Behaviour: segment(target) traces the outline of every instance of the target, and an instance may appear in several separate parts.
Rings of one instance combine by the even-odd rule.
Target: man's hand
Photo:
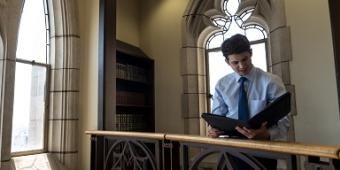
[[[209,128],[208,131],[208,136],[214,138],[216,138],[220,135],[224,133],[223,131],[216,129],[210,126],[207,128]]]
[[[270,139],[270,135],[268,130],[266,126],[267,122],[264,122],[259,129],[249,129],[245,127],[241,127],[237,126],[235,129],[240,133],[244,135],[246,137],[250,139],[255,139],[268,140]]]

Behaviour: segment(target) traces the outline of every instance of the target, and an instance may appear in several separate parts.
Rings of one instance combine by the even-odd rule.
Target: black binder
[[[244,126],[251,129],[257,129],[261,127],[262,123],[267,121],[266,127],[270,127],[275,124],[281,119],[288,114],[291,110],[291,106],[290,101],[291,95],[288,91],[286,93],[277,98],[274,102],[270,103],[266,108],[257,114],[246,122],[240,120],[234,119],[219,115],[217,115],[209,113],[204,113],[201,115],[204,120],[214,128],[224,131],[227,135],[237,136],[241,135],[235,129],[236,126],[240,126],[242,127]]]

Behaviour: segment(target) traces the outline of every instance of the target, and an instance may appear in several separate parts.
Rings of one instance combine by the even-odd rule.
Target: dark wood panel
[[[98,89],[98,130],[116,130],[116,124],[119,125],[119,121],[117,121],[117,112],[128,111],[127,113],[142,113],[145,119],[138,118],[138,123],[143,122],[147,122],[145,130],[148,131],[154,131],[154,61],[146,56],[144,52],[137,47],[123,42],[116,39],[116,0],[100,0],[99,31],[99,50],[98,57],[99,67],[98,72],[99,76]],[[124,106],[116,104],[119,98],[119,104],[125,104]],[[142,108],[142,112],[138,111]]]
[[[337,88],[338,92],[338,96],[339,98],[340,99],[340,1],[338,0],[329,0],[330,17],[331,21],[332,36],[333,40],[334,56],[335,65],[336,73]],[[338,99],[339,104],[338,102],[339,106],[340,106],[340,100],[339,101]]]
[[[117,40],[117,44],[116,45],[117,51],[121,51],[120,52],[128,54],[132,56],[141,57],[147,57],[145,53],[137,47],[131,45],[119,40]]]
[[[116,117],[118,129],[124,130],[128,130],[133,129],[136,131],[153,132],[154,130],[155,114],[154,107],[154,61],[146,56],[139,48],[123,42],[117,40],[117,47],[116,60],[117,64],[116,89],[117,99],[116,110],[122,117]],[[131,123],[133,121],[135,125]],[[128,115],[124,117],[125,114]],[[136,117],[132,116],[135,115]]]
[[[100,0],[99,29],[99,43],[98,68],[99,68],[98,77],[98,129],[110,130],[114,130],[115,115],[115,105],[116,101],[115,94],[116,85],[115,80],[115,74],[116,52],[116,0]]]

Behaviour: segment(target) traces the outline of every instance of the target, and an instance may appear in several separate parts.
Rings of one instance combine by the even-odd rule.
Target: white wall
[[[116,16],[116,38],[125,42],[129,44],[131,44],[138,47],[140,46],[140,39],[139,35],[140,25],[140,14],[141,8],[140,10],[140,5],[142,2],[138,0],[117,0],[116,3],[117,7]]]
[[[137,0],[130,0],[126,1],[117,1],[117,39],[121,40],[130,44],[140,47],[149,57],[154,59],[155,63],[155,120],[156,132],[184,133],[183,121],[181,113],[181,105],[182,83],[180,68],[181,36],[181,26],[182,16],[187,5],[188,1],[178,0],[164,0],[162,1],[146,0],[141,3]]]
[[[80,67],[80,99],[79,132],[79,159],[78,170],[86,170],[90,169],[90,136],[85,135],[84,131],[89,130],[93,130],[97,129],[97,118],[98,112],[97,108],[98,102],[98,46],[98,39],[99,31],[98,33],[99,23],[99,0],[78,0],[79,10],[79,17],[80,45],[81,62]]]
[[[146,54],[155,60],[155,105],[156,121],[155,123],[157,132],[180,133],[184,133],[184,125],[181,110],[182,81],[181,72],[181,47],[182,43],[181,30],[181,26],[182,16],[189,0],[164,0],[160,1],[148,0],[144,0],[142,4],[140,39],[141,48]]]
[[[338,99],[337,94],[334,61],[330,23],[328,1],[314,0],[285,0],[286,6],[287,23],[291,28],[292,51],[293,59],[291,63],[291,79],[296,88],[297,115],[295,119],[296,140],[309,143],[331,144],[338,145],[340,142],[340,125]]]

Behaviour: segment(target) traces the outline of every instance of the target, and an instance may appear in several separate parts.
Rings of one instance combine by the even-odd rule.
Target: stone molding
[[[0,111],[0,117],[2,124],[0,124],[0,130],[2,134],[0,138],[1,148],[0,156],[2,161],[10,160],[11,156],[10,145],[11,147],[12,116],[13,110],[14,83],[15,73],[15,58],[17,42],[17,35],[19,27],[19,22],[21,15],[20,13],[22,8],[23,2],[22,0],[13,0],[9,1],[5,0],[0,0],[0,42],[1,67],[0,72],[1,86]]]
[[[51,72],[50,92],[49,96],[50,100],[50,113],[48,125],[49,133],[47,137],[49,141],[47,151],[56,156],[62,164],[71,169],[77,169],[78,161],[78,153],[77,149],[78,143],[79,96],[80,61],[79,50],[78,12],[76,0],[46,0],[49,4],[50,19],[50,26],[51,30],[50,34]],[[22,7],[24,1],[20,0],[0,0],[0,56],[1,54],[0,69],[1,89],[0,108],[2,108],[0,114],[1,122],[0,126],[2,133],[0,140],[1,145],[1,160],[10,160],[11,154],[10,155],[11,129],[13,107],[14,81],[16,45],[18,30]]]
[[[79,106],[79,93],[80,87],[79,83],[80,73],[80,59],[79,42],[80,40],[78,24],[78,17],[77,0],[55,0],[50,2],[50,10],[51,44],[51,73],[50,92],[49,96],[50,100],[49,124],[48,148],[48,152],[50,152],[67,167],[71,169],[77,169],[78,149],[78,138]]]

